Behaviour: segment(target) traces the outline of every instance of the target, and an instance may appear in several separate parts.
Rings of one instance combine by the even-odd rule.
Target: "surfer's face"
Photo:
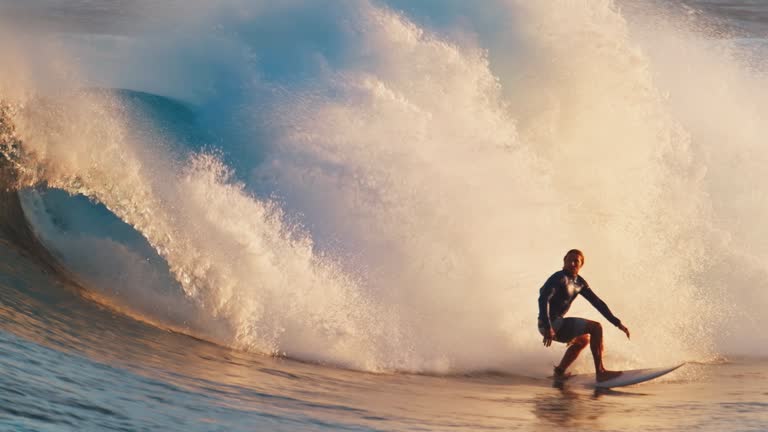
[[[579,271],[583,264],[583,260],[580,254],[575,253],[571,253],[566,255],[564,259],[564,265],[563,269],[568,272],[574,275],[578,274]]]

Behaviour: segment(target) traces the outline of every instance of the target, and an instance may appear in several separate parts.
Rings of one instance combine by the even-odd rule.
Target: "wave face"
[[[763,223],[768,203],[759,187],[763,170],[759,119],[765,118],[765,78],[750,60],[757,50],[740,49],[653,3],[621,10],[613,1],[569,2],[490,1],[476,11],[459,2],[296,1],[278,4],[224,1],[187,3],[180,9],[157,10],[137,1],[128,15],[84,18],[50,32],[37,27],[45,18],[23,20],[25,29],[5,25],[0,54],[10,62],[0,76],[0,95],[11,106],[2,119],[23,151],[5,151],[15,170],[25,215],[39,239],[96,297],[139,317],[237,348],[366,370],[441,372],[488,369],[530,370],[558,355],[541,348],[535,324],[537,291],[569,248],[579,247],[588,254],[583,275],[634,333],[631,345],[608,330],[608,361],[618,366],[696,359],[722,353],[765,352],[767,337],[745,331],[768,324],[761,312],[766,305]],[[570,313],[598,318],[583,300]],[[117,34],[98,27],[103,20],[115,20]]]

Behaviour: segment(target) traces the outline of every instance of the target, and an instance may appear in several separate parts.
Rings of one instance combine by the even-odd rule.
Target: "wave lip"
[[[33,258],[37,263],[47,270],[65,277],[68,273],[40,241],[34,233],[28,221],[21,205],[17,189],[18,179],[18,164],[17,160],[21,146],[21,140],[16,136],[12,116],[18,109],[9,103],[0,102],[0,231],[4,239]]]

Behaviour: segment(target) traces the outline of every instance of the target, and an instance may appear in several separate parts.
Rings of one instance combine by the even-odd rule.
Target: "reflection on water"
[[[534,400],[534,414],[541,420],[547,424],[554,425],[565,428],[564,430],[571,430],[579,428],[588,428],[599,415],[590,405],[590,401],[589,396],[575,392],[561,382],[552,386],[557,390],[547,394],[538,395]]]
[[[566,382],[553,382],[552,387],[555,391],[539,394],[534,399],[534,413],[543,423],[565,428],[564,430],[583,429],[594,429],[599,422],[600,417],[605,412],[599,402],[601,398],[622,397],[642,397],[646,394],[626,391],[598,388],[592,389],[570,385]]]

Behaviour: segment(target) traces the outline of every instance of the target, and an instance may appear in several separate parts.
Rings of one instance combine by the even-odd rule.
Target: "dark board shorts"
[[[586,333],[586,329],[588,320],[583,318],[572,318],[558,318],[552,322],[552,326],[555,331],[555,340],[559,342],[566,343],[570,342],[573,339]],[[539,320],[538,329],[542,336],[544,336],[544,328]]]

